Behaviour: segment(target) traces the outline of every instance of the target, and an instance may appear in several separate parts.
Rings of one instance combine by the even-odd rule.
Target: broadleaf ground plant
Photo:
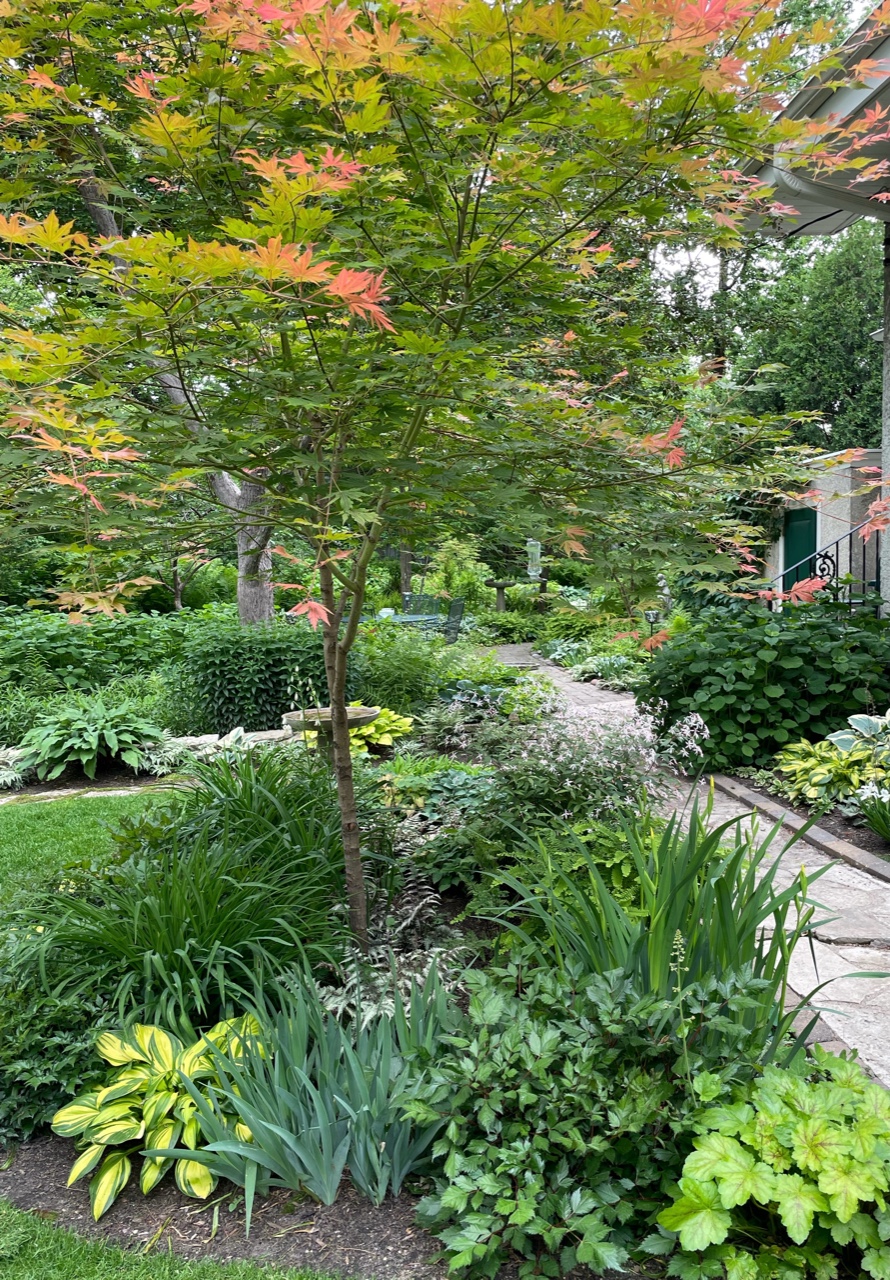
[[[845,610],[831,605],[811,604],[786,608],[780,613],[771,613],[758,604],[740,612],[717,607],[703,611],[698,621],[655,651],[645,668],[640,697],[662,728],[695,711],[704,719],[710,734],[705,750],[705,763],[715,769],[767,764],[775,752],[798,738],[818,739],[843,728],[851,714],[886,705],[890,697],[890,643],[882,623],[862,612],[851,619]]]
[[[79,765],[88,777],[94,778],[101,762],[120,761],[137,771],[142,760],[142,749],[159,745],[163,735],[160,729],[143,718],[136,709],[126,703],[108,707],[101,697],[78,696],[53,711],[45,712],[21,740],[18,764],[23,771],[33,769],[41,780],[56,779],[68,765]]]
[[[816,1046],[812,1072],[791,1073],[768,1066],[762,1077],[738,1093],[732,1102],[706,1110],[699,1118],[695,1150],[687,1157],[673,1204],[657,1216],[661,1227],[676,1235],[682,1254],[672,1272],[710,1274],[714,1267],[739,1280],[785,1275],[825,1277],[866,1273],[880,1280],[890,1267],[890,1216],[885,1199],[890,1186],[890,1103],[884,1090],[869,1079],[857,1062],[832,1056]]]

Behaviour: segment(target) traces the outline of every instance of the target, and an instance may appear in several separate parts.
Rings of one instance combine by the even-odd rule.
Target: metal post
[[[883,475],[882,498],[890,498],[890,222],[885,222],[883,246],[883,331],[882,406],[882,469]],[[880,590],[884,603],[883,613],[890,616],[890,556],[883,556],[884,563],[880,567]]]

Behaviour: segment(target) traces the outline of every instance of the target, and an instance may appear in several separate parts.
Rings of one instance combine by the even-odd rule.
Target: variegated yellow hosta
[[[137,1024],[121,1034],[106,1032],[97,1039],[97,1051],[115,1070],[106,1086],[88,1091],[57,1112],[51,1125],[58,1135],[78,1138],[79,1153],[68,1178],[69,1187],[91,1172],[90,1195],[94,1218],[99,1220],[131,1179],[133,1157],[145,1149],[162,1150],[182,1146],[195,1151],[202,1137],[195,1103],[183,1082],[186,1077],[199,1086],[216,1080],[211,1045],[236,1052],[244,1037],[258,1034],[259,1024],[249,1015],[221,1022],[190,1046],[160,1027]],[[186,1158],[143,1157],[140,1178],[141,1191],[147,1195],[174,1165],[177,1185],[187,1195],[205,1199],[213,1190],[217,1181],[204,1165]]]
[[[370,747],[392,746],[397,738],[403,737],[411,732],[413,724],[413,717],[403,716],[387,708],[381,708],[377,717],[373,722],[362,726],[354,727],[349,731],[351,753],[356,754],[368,754]],[[310,747],[314,747],[317,740],[317,732],[313,730],[306,730],[296,735]],[[361,702],[350,702],[348,706],[361,706]]]

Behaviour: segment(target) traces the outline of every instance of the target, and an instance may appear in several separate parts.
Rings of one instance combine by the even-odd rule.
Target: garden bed
[[[447,1274],[445,1266],[431,1262],[439,1247],[438,1241],[414,1222],[416,1198],[406,1193],[377,1207],[346,1185],[334,1205],[324,1206],[282,1190],[255,1204],[250,1236],[246,1238],[242,1195],[238,1188],[221,1186],[208,1204],[185,1197],[168,1179],[145,1198],[134,1181],[98,1224],[93,1221],[86,1182],[66,1188],[74,1144],[54,1136],[31,1141],[19,1148],[10,1167],[0,1172],[0,1194],[15,1205],[63,1227],[134,1250],[173,1251],[185,1257],[230,1261],[248,1259],[373,1280],[412,1280],[421,1277],[440,1280]]]
[[[835,809],[824,812],[815,811],[800,803],[795,803],[756,784],[752,779],[733,777],[732,781],[745,788],[786,809],[806,821],[813,820],[818,827],[836,837],[846,841],[864,851],[886,859],[890,859],[890,844],[866,825],[854,822]]]

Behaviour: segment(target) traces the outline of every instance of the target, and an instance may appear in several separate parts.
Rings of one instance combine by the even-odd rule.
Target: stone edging
[[[890,884],[890,860],[885,860],[833,835],[816,824],[808,828],[803,838],[806,842],[827,855],[847,863]],[[806,825],[807,821],[775,801],[766,798],[731,778],[716,774],[710,776],[716,789],[794,831],[798,831]]]

